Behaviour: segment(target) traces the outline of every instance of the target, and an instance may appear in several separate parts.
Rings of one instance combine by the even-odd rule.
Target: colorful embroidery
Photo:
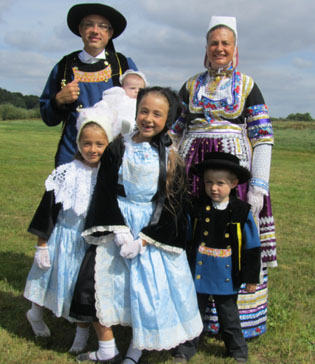
[[[248,136],[250,140],[253,147],[259,144],[273,144],[274,141],[272,125],[271,125],[268,113],[268,107],[264,104],[259,105],[255,105],[247,108],[246,113],[247,122],[248,128]]]
[[[256,186],[261,188],[267,191],[269,190],[269,184],[265,181],[261,179],[257,178],[252,178],[249,183],[252,186]]]
[[[111,65],[100,71],[94,72],[84,72],[79,70],[75,67],[73,68],[74,78],[80,82],[92,83],[101,82],[105,81],[106,82],[110,79],[111,79],[112,74]]]
[[[244,109],[244,104],[254,84],[251,77],[244,75],[237,71],[233,71],[233,77],[229,79],[226,84],[218,86],[223,89],[230,88],[232,97],[230,102],[227,97],[217,100],[203,96],[199,99],[198,97],[201,86],[205,85],[207,81],[207,73],[200,74],[189,82],[187,87],[189,91],[193,96],[190,102],[189,107],[192,112],[204,113],[207,119],[214,119],[219,120],[227,118],[228,119],[232,119],[238,117]]]
[[[203,246],[199,246],[199,247],[198,251],[202,254],[210,256],[223,258],[231,256],[232,252],[232,250],[230,249],[218,249],[210,248]]]

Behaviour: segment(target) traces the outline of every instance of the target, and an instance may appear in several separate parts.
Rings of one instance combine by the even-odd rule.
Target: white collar
[[[95,57],[91,55],[83,49],[79,54],[78,56],[80,60],[84,63],[86,63],[90,64],[98,62],[101,59],[106,59],[106,56],[105,49],[103,50],[96,56]]]
[[[228,201],[222,202],[216,202],[212,201],[212,204],[215,209],[220,210],[225,210],[227,207],[229,203],[229,199]]]
[[[89,204],[96,182],[98,170],[99,166],[94,168],[89,166],[78,160],[73,160],[73,161],[57,167],[48,177],[45,182],[46,191],[54,191],[55,201],[57,203],[61,203],[64,211],[72,209],[77,216],[86,216]]]

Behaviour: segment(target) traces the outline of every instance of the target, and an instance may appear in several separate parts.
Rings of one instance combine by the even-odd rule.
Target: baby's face
[[[139,91],[140,89],[145,87],[145,84],[143,79],[139,76],[134,74],[130,74],[125,77],[123,81],[123,85],[122,86],[126,93],[130,98],[136,99]]]

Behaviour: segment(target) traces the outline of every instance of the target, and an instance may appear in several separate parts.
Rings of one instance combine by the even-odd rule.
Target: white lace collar
[[[45,182],[46,191],[54,191],[55,199],[56,203],[62,203],[63,208],[64,210],[73,209],[76,215],[80,216],[81,215],[86,216],[87,211],[89,204],[95,185],[97,176],[98,168],[92,168],[77,160],[71,162],[57,167],[48,177]]]
[[[220,210],[225,210],[227,207],[229,203],[229,200],[225,202],[216,202],[212,201],[212,204],[215,209]]]

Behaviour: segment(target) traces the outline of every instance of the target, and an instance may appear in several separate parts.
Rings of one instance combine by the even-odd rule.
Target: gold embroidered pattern
[[[85,72],[78,70],[75,66],[73,69],[74,76],[75,80],[79,81],[80,82],[92,83],[105,81],[106,82],[111,78],[112,74],[111,65],[100,71],[94,72]]]
[[[220,258],[228,257],[232,255],[232,250],[230,249],[216,249],[203,246],[199,246],[199,247],[198,251],[202,254],[215,257],[222,257]]]

